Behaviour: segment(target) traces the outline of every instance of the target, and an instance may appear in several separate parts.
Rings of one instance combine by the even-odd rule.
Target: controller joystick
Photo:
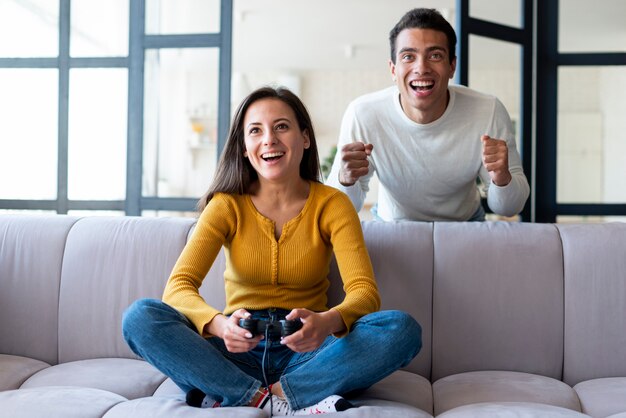
[[[247,330],[254,336],[267,334],[267,338],[273,341],[278,340],[283,337],[293,334],[303,327],[300,319],[292,320],[269,320],[248,318],[239,320],[239,326]]]

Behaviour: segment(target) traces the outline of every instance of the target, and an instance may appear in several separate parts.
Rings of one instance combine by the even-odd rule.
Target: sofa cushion
[[[433,409],[432,394],[432,388],[430,382],[423,377],[410,372],[399,370],[374,385],[355,398],[350,398],[350,402],[357,403],[362,402],[368,405],[375,404],[379,400],[394,402],[408,405],[428,413],[429,417],[432,413]],[[183,397],[184,395],[181,389],[176,386],[171,379],[168,379],[155,391],[154,396],[166,397]]]
[[[434,225],[434,244],[433,337],[432,382],[451,374],[479,370],[508,370],[537,374],[560,379],[562,374],[563,352],[563,270],[561,243],[557,229],[551,224],[526,224],[503,222],[481,222],[451,223],[441,222]]]
[[[612,414],[620,413],[624,412],[626,417],[626,385],[626,377],[615,377],[613,378],[601,378],[583,382],[576,385],[574,389],[578,394],[583,412],[596,417],[606,417]]]
[[[136,358],[123,339],[121,329],[122,312],[136,299],[145,297],[160,298],[172,268],[185,244],[188,232],[194,221],[190,219],[162,218],[114,217],[110,218],[92,217],[79,220],[69,233],[64,259],[59,302],[59,362],[64,363],[83,359],[117,357]]]
[[[184,418],[209,418],[213,417],[226,418],[243,418],[247,417],[254,418],[267,418],[267,414],[259,409],[248,407],[231,407],[208,409],[193,408],[186,405],[182,396],[169,396],[165,397],[152,397],[138,399],[118,404],[107,413],[103,418]],[[356,407],[339,413],[324,414],[324,417],[333,418],[379,418],[383,417],[398,418],[432,418],[432,415],[410,406],[395,402],[371,399],[373,400],[362,400],[353,402]]]
[[[459,406],[485,402],[527,402],[551,405],[565,408],[576,411],[581,411],[579,400],[574,390],[569,386],[558,380],[547,377],[518,372],[496,371],[482,371],[480,372],[471,372],[448,376],[437,381],[433,385],[434,410],[436,416]]]
[[[209,418],[213,417],[226,418],[267,418],[267,414],[259,409],[250,407],[232,407],[208,409],[191,407],[186,404],[183,396],[163,396],[161,397],[149,397],[132,400],[115,405],[111,410],[107,412],[104,418]]]
[[[588,225],[557,225],[561,235],[563,249],[565,280],[565,339],[563,380],[572,386],[580,382],[597,378],[626,376],[626,316],[625,312],[626,278],[626,223],[609,223]]]
[[[589,416],[576,411],[550,405],[521,402],[499,402],[495,403],[480,403],[459,407],[442,414],[438,417],[447,418],[542,418],[546,417],[555,418],[589,418]]]
[[[58,310],[62,260],[69,231],[78,218],[68,216],[50,215],[9,215],[0,217],[0,337],[0,353],[9,354],[37,359],[55,365],[58,361]]]
[[[368,398],[391,401],[406,404],[429,413],[433,414],[433,402],[432,387],[429,381],[423,377],[407,371],[399,370],[382,380],[372,386],[359,396],[359,400]]]
[[[100,359],[84,360],[60,364],[45,369],[35,374],[25,381],[21,388],[32,388],[50,386],[75,386],[105,390],[122,396],[128,399],[133,399],[146,396],[151,396],[166,378],[163,374],[144,361],[131,359],[110,358],[108,359]]]
[[[122,396],[105,391],[96,389],[72,387],[47,387],[15,390],[0,392],[1,417],[14,418],[32,418],[36,417],[55,418],[100,418],[111,408],[117,404],[126,401]]]
[[[15,389],[19,388],[24,381],[37,372],[50,366],[50,365],[44,362],[37,360],[24,357],[10,355],[0,354],[0,391],[5,390]]]
[[[324,414],[325,418],[413,418],[432,418],[431,414],[424,411],[402,403],[378,399],[372,399],[361,398],[351,401],[355,407],[342,412]]]

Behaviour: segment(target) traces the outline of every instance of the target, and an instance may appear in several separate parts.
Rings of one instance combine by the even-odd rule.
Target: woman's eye
[[[259,129],[255,127],[253,129],[252,127],[249,131],[249,134],[254,134],[260,131],[259,130]]]
[[[279,124],[276,127],[277,130],[283,130],[288,129],[288,125],[283,123]]]

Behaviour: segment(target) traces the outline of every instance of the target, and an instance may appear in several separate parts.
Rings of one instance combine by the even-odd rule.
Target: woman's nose
[[[265,131],[268,132],[264,135],[263,140],[263,144],[266,145],[271,145],[276,143],[277,141],[277,139],[274,131],[270,129],[270,130]]]

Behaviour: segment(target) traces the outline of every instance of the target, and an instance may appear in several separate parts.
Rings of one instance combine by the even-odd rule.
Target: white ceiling
[[[436,7],[455,26],[455,0],[234,0],[233,53],[233,67],[236,72],[275,70],[282,71],[325,70],[387,70],[387,62],[389,55],[388,32],[405,12],[416,7]],[[560,50],[564,52],[615,51],[626,52],[626,0],[602,0],[589,7],[589,0],[560,0],[561,19],[560,24]],[[519,20],[521,0],[471,0],[470,15],[481,18],[497,20],[501,23],[514,25]],[[487,43],[488,47],[472,49],[472,65],[487,65],[494,60],[516,62],[518,49],[502,43]]]

